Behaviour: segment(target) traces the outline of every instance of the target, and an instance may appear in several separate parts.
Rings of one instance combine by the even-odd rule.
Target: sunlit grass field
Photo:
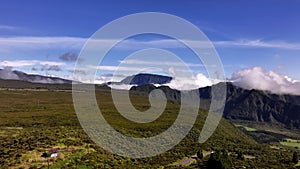
[[[300,140],[291,139],[287,138],[288,139],[283,139],[285,140],[279,143],[283,145],[285,146],[294,147],[300,148]]]

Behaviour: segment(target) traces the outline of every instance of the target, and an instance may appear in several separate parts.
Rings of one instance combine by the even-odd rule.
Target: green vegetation
[[[257,131],[257,129],[255,128],[250,127],[241,125],[236,125],[237,127],[241,127],[245,129],[246,131],[251,132]]]
[[[293,152],[289,149],[279,150],[272,149],[267,145],[262,145],[257,143],[252,139],[226,120],[222,119],[216,131],[208,141],[202,144],[198,143],[198,138],[208,112],[200,110],[198,118],[193,128],[184,140],[172,149],[162,154],[155,157],[139,159],[132,159],[118,156],[106,151],[97,145],[88,137],[79,124],[76,114],[73,107],[71,91],[25,90],[0,90],[0,168],[47,168],[48,161],[51,168],[160,168],[165,165],[169,168],[176,168],[178,167],[170,164],[182,159],[189,158],[196,154],[198,150],[203,150],[204,157],[195,163],[187,165],[188,168],[198,168],[206,165],[210,158],[205,152],[210,152],[214,150],[223,149],[228,150],[228,157],[232,161],[232,165],[237,168],[292,168],[295,164],[291,162]],[[128,136],[141,137],[148,137],[156,135],[166,130],[175,121],[180,106],[175,103],[168,102],[165,112],[158,119],[153,122],[145,124],[134,123],[126,119],[117,112],[113,104],[109,91],[105,90],[98,90],[96,93],[100,108],[106,120],[118,131]],[[140,110],[146,110],[149,106],[148,97],[141,95],[132,95],[131,99],[135,107]],[[40,156],[45,152],[57,147],[60,150],[58,158],[44,158]],[[237,158],[239,151],[245,155],[254,156],[255,158],[241,160]]]
[[[221,150],[214,151],[216,152],[211,153],[210,158],[207,163],[207,168],[210,169],[231,169],[233,165],[231,160],[229,156],[227,151],[225,150],[219,151]]]
[[[282,145],[296,148],[300,148],[300,140],[296,140],[287,138],[288,139],[282,139],[284,140],[279,143],[282,144]]]
[[[237,159],[242,160],[246,159],[245,158],[242,152],[238,152],[237,155]]]
[[[294,162],[296,165],[298,163],[299,157],[297,152],[296,151],[293,153],[292,162]]]
[[[204,158],[203,157],[203,153],[202,150],[199,150],[197,153],[197,157],[200,159]]]
[[[298,163],[294,166],[296,167],[300,167],[300,160],[298,160]]]

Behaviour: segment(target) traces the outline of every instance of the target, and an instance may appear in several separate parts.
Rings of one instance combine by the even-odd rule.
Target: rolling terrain
[[[33,83],[21,80],[0,80],[0,132],[1,148],[0,163],[3,168],[46,168],[48,164],[53,168],[136,168],[157,168],[161,167],[176,168],[182,165],[188,168],[205,168],[208,161],[210,152],[218,150],[226,150],[229,154],[233,164],[237,168],[241,167],[252,168],[292,168],[295,164],[291,162],[293,151],[297,150],[299,135],[299,115],[298,111],[300,97],[291,95],[277,95],[266,91],[248,90],[238,87],[231,83],[227,83],[227,99],[223,117],[216,131],[210,139],[203,144],[198,143],[198,137],[205,120],[210,103],[211,95],[211,87],[197,89],[200,95],[200,108],[198,118],[193,128],[184,140],[172,149],[161,155],[154,157],[134,160],[114,155],[101,148],[90,139],[80,126],[73,106],[72,93],[72,85],[68,83],[57,84],[41,83]],[[95,85],[98,105],[109,124],[122,134],[134,137],[149,137],[154,136],[166,130],[175,120],[180,107],[180,91],[172,89],[167,86],[161,86],[157,87],[151,84],[142,84],[152,82],[159,82],[158,78],[153,75],[143,80],[147,73],[136,78],[135,82],[142,85],[134,86],[130,89],[130,99],[137,110],[144,111],[149,108],[148,94],[155,89],[161,89],[165,93],[168,103],[164,113],[153,122],[145,124],[134,123],[121,116],[115,108],[110,93],[112,89],[105,85]],[[58,158],[42,158],[43,153],[58,149],[60,154]],[[206,155],[202,160],[195,160],[193,156],[200,150]],[[238,157],[241,153],[247,158],[242,160]],[[124,79],[127,84],[133,84]]]
[[[268,145],[261,145],[225,119],[222,119],[216,131],[210,139],[203,144],[198,143],[199,134],[208,113],[204,110],[199,110],[199,114],[196,122],[193,128],[184,140],[172,149],[158,156],[149,158],[137,159],[130,159],[111,154],[92,142],[79,125],[73,106],[71,90],[66,88],[67,85],[54,85],[48,84],[45,86],[39,86],[38,90],[14,89],[8,88],[0,90],[0,138],[1,142],[0,151],[0,168],[47,168],[48,162],[51,168],[159,168],[164,166],[166,168],[179,168],[178,164],[185,159],[191,157],[200,150],[205,153],[221,149],[228,151],[233,164],[237,168],[292,168],[295,164],[291,162],[292,154],[292,150],[288,149],[273,149]],[[156,135],[168,128],[175,120],[180,106],[175,101],[169,101],[164,112],[158,119],[153,122],[145,124],[134,123],[126,119],[117,112],[112,101],[109,88],[104,86],[98,86],[96,93],[99,106],[106,120],[118,131],[126,135],[136,137],[148,137]],[[131,100],[134,106],[139,110],[146,110],[149,106],[148,96],[145,96],[136,91],[131,94]],[[204,168],[210,156],[206,156],[201,160],[197,160],[190,164],[186,164],[185,168]],[[41,157],[44,153],[54,149],[58,149],[60,155],[56,158],[47,158]],[[245,157],[249,157],[244,160],[240,160],[237,155],[242,152]],[[42,90],[52,87],[52,90]]]
[[[253,89],[251,90],[244,89],[237,86],[232,83],[228,82],[226,83],[227,89],[227,95],[225,108],[223,116],[227,119],[234,121],[256,122],[268,124],[273,125],[280,125],[285,127],[289,129],[300,129],[300,96],[297,95],[279,94],[270,93],[269,91],[262,91]],[[165,86],[156,87],[150,84],[135,86],[131,88],[132,91],[136,91],[144,93],[148,93],[154,89],[161,89],[165,92],[168,99],[173,101],[180,102],[180,92]],[[209,105],[209,101],[211,98],[211,87],[198,88],[198,90],[202,103],[200,103],[202,108],[208,109]]]

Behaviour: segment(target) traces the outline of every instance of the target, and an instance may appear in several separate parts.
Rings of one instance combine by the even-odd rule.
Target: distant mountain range
[[[267,91],[254,90],[249,90],[238,87],[231,83],[226,83],[227,87],[227,94],[226,103],[223,115],[227,119],[232,120],[260,122],[271,124],[282,125],[287,128],[300,129],[300,96],[294,95],[281,95],[273,94]],[[166,86],[155,87],[154,85],[149,84],[145,85],[135,86],[130,89],[134,92],[145,93],[150,93],[154,89],[159,89],[163,90],[167,98],[172,101],[180,102],[180,91],[172,89]],[[200,107],[204,109],[209,109],[211,96],[211,87],[199,88],[200,100]]]
[[[27,82],[38,83],[55,84],[70,84],[73,82],[70,80],[68,80],[56,77],[52,77],[37,75],[27,74],[23,72],[19,71],[13,71],[9,69],[0,69],[0,79],[14,80],[18,80]]]
[[[273,94],[267,91],[253,90],[255,89],[250,90],[244,89],[236,86],[232,83],[226,83],[227,87],[227,95],[225,109],[223,115],[225,118],[233,121],[237,120],[242,121],[259,122],[271,124],[281,125],[288,128],[300,129],[300,96],[294,95]],[[167,98],[168,99],[175,102],[180,102],[180,91],[172,89],[167,86],[156,87],[152,84],[165,84],[171,81],[173,77],[149,74],[137,74],[139,75],[130,76],[119,82],[110,82],[106,84],[119,84],[138,85],[131,87],[130,92],[149,94],[154,89],[160,89],[164,91]],[[13,87],[20,88],[33,88],[68,89],[68,90],[72,89],[71,85],[72,81],[59,78],[48,77],[37,75],[29,75],[25,73],[17,71],[12,71],[10,75],[14,77],[13,80],[0,80],[0,87],[5,88]],[[211,93],[211,86],[197,89],[200,95],[200,107],[204,109],[208,109],[210,105]],[[6,74],[2,74],[6,72],[0,69],[0,79],[8,79]],[[97,89],[105,87],[107,89],[107,85],[98,85]],[[29,82],[36,82],[34,83],[27,83]]]
[[[268,91],[254,90],[256,89],[249,90],[241,88],[231,83],[226,83],[227,89],[227,94],[226,103],[223,115],[226,119],[233,120],[251,121],[268,123],[269,124],[274,124],[283,125],[288,128],[295,128],[300,129],[300,96],[296,95],[273,94]],[[155,89],[159,89],[163,90],[169,100],[180,102],[180,91],[172,89],[166,86],[155,87],[151,82],[154,84],[165,84],[160,82],[169,81],[173,78],[166,78],[164,75],[162,81],[158,80],[160,76],[153,75],[147,76],[147,74],[142,74],[135,77],[131,77],[125,80],[128,84],[136,84],[140,86],[131,87],[131,91],[148,93]],[[202,109],[208,109],[210,105],[211,93],[211,87],[206,87],[202,88],[198,88],[201,100],[200,105]],[[132,79],[131,83],[128,83],[130,79]]]

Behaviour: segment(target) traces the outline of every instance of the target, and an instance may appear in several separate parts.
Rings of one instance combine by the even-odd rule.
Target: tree
[[[292,160],[294,163],[298,163],[299,157],[298,158],[298,153],[295,151],[293,154]]]
[[[200,149],[197,153],[197,157],[200,159],[204,158],[203,157],[202,149],[201,151]]]
[[[237,155],[237,159],[242,160],[244,160],[244,156],[242,152],[240,150]]]
[[[46,158],[50,157],[50,154],[49,154],[45,152],[41,155],[41,157]]]
[[[223,150],[224,151],[219,151],[219,150],[213,153],[211,153],[210,158],[207,163],[207,168],[210,169],[231,169],[232,167],[232,162],[228,155],[227,151]]]
[[[49,161],[48,157],[52,156],[51,155],[45,152],[40,156],[42,157],[46,159],[47,159],[48,167],[48,169],[49,169]]]

